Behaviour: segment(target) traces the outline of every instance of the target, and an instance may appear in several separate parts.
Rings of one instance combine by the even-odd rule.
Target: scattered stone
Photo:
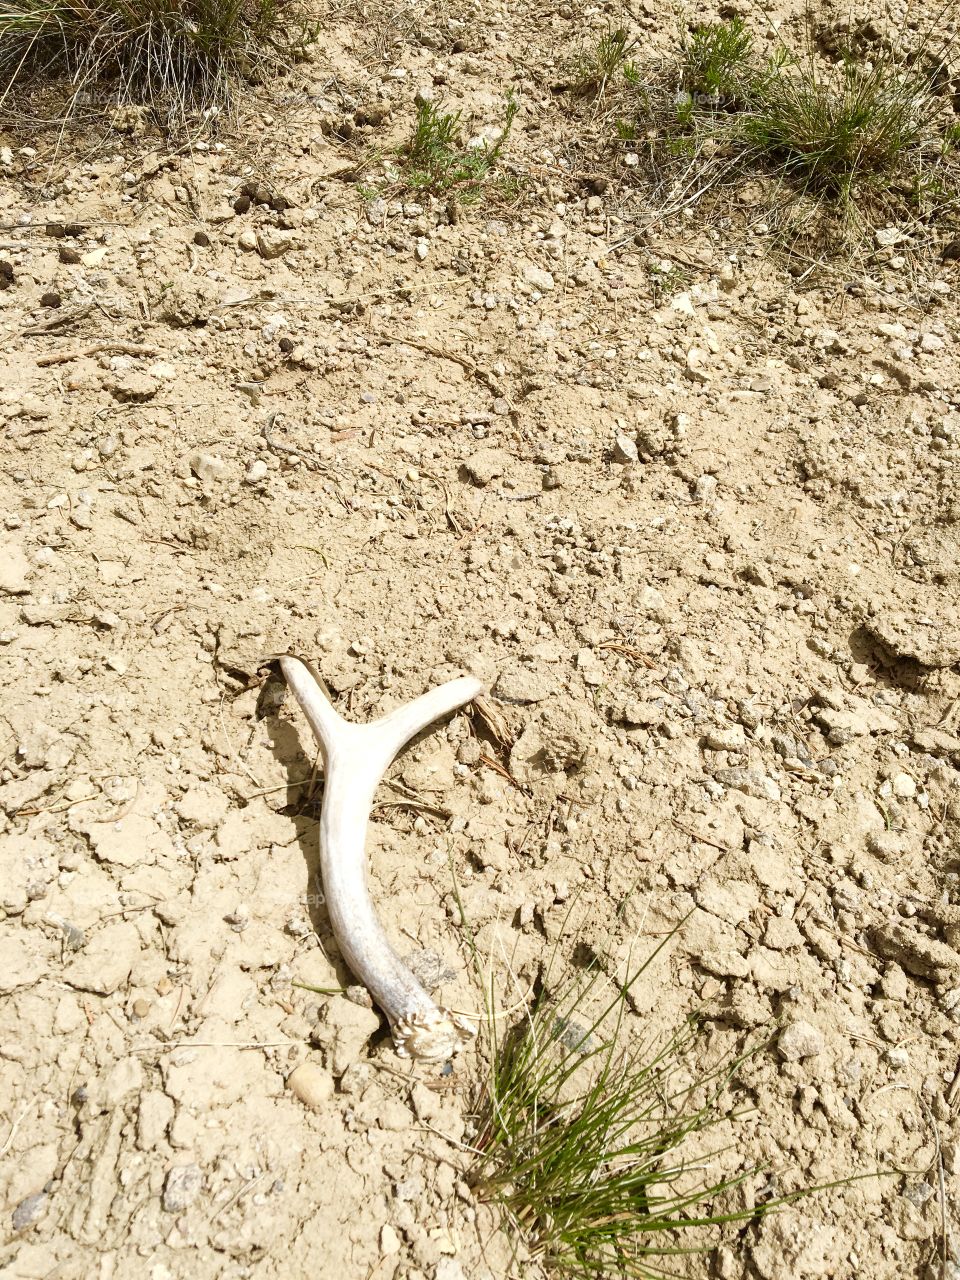
[[[944,983],[960,971],[960,954],[947,944],[918,932],[917,928],[895,923],[886,923],[873,929],[871,936],[875,949],[885,959],[896,961],[904,970],[917,976]]]
[[[287,1084],[298,1099],[313,1110],[322,1110],[333,1095],[335,1086],[333,1076],[317,1063],[308,1060],[300,1064],[287,1078]]]
[[[686,374],[693,381],[703,384],[710,382],[710,374],[707,368],[708,352],[694,346],[687,351],[686,358]]]
[[[775,916],[768,920],[763,939],[764,945],[774,950],[781,951],[797,949],[803,945],[803,936],[793,919]]]
[[[911,799],[916,797],[917,793],[917,785],[913,777],[906,773],[902,772],[895,775],[892,779],[891,783],[893,794],[897,797],[903,799]]]
[[[781,1031],[778,1040],[778,1049],[782,1057],[787,1061],[796,1061],[819,1055],[825,1047],[825,1037],[819,1030],[806,1021],[799,1020],[790,1024]]]
[[[548,673],[520,664],[514,664],[504,669],[499,676],[495,689],[496,696],[504,701],[520,704],[533,704],[543,701],[555,691],[555,681]]]
[[[381,1251],[384,1256],[392,1256],[398,1253],[401,1247],[401,1241],[394,1228],[389,1224],[384,1224],[381,1229],[380,1234],[380,1243]]]
[[[507,455],[503,451],[490,448],[486,448],[477,451],[464,461],[464,467],[469,477],[480,487],[484,487],[491,483],[493,479],[503,475],[508,461]]]
[[[256,251],[258,246],[258,238],[256,233],[252,228],[247,228],[241,231],[237,239],[238,246],[242,251],[249,252]]]
[[[740,767],[720,770],[715,773],[716,780],[725,786],[757,799],[766,800],[775,802],[781,800],[781,791],[777,783],[768,775],[760,771]]]
[[[613,449],[613,456],[615,461],[626,464],[636,463],[640,457],[635,439],[620,433],[615,439]]]
[[[704,744],[708,749],[720,751],[742,751],[746,745],[746,735],[742,725],[734,725],[727,727],[709,731],[704,738]]]
[[[276,259],[290,250],[300,246],[300,238],[296,232],[279,230],[265,230],[258,233],[256,237],[256,246],[261,257],[267,260]]]
[[[533,264],[529,263],[525,265],[523,273],[525,281],[541,292],[551,292],[555,286],[554,278],[551,273]]]
[[[244,476],[244,482],[249,485],[253,486],[263,482],[267,477],[269,473],[269,469],[266,463],[261,459],[256,459],[251,462]]]
[[[61,296],[58,292],[50,290],[41,295],[40,303],[43,308],[59,308],[63,302]]]
[[[159,389],[159,384],[152,377],[135,369],[131,369],[123,372],[106,384],[106,388],[119,403],[144,403],[153,398]]]
[[[204,1175],[197,1164],[190,1164],[176,1167],[168,1172],[164,1185],[162,1196],[163,1209],[170,1212],[182,1212],[195,1202],[202,1189]]]
[[[192,474],[205,485],[213,485],[226,479],[227,465],[221,457],[207,452],[197,450],[187,458],[187,467]]]
[[[29,580],[33,573],[33,569],[21,545],[11,542],[0,544],[0,592],[13,595],[24,594],[30,590]]]
[[[12,1215],[12,1227],[15,1232],[20,1232],[36,1223],[46,1210],[48,1199],[46,1192],[41,1191],[26,1197],[17,1204]]]

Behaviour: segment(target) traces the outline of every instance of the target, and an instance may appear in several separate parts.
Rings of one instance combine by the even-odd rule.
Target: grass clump
[[[713,1248],[705,1233],[728,1222],[759,1216],[765,1209],[737,1209],[727,1194],[757,1171],[752,1169],[731,1178],[710,1179],[710,1157],[690,1168],[690,1142],[730,1116],[722,1096],[747,1054],[705,1075],[683,1061],[700,1039],[693,1020],[660,1047],[626,1045],[624,1006],[636,973],[592,1015],[585,1015],[595,977],[556,1000],[543,993],[521,1025],[501,1035],[491,1017],[491,1064],[480,1109],[474,1182],[480,1192],[498,1200],[536,1258],[564,1280],[602,1276],[643,1277],[662,1276],[658,1258]]]
[[[465,204],[475,200],[501,158],[518,110],[518,102],[511,96],[507,101],[504,123],[495,142],[482,141],[473,145],[464,143],[461,130],[461,112],[446,112],[434,102],[421,100],[416,103],[417,113],[412,136],[401,154],[405,184],[413,191],[437,195],[452,194]]]
[[[688,39],[681,66],[681,79],[684,90],[694,99],[701,98],[711,105],[737,106],[747,103],[754,93],[757,73],[752,37],[741,19],[736,17],[728,22],[710,23],[696,27]]]
[[[225,101],[235,78],[260,78],[290,61],[309,39],[306,27],[288,23],[282,0],[5,0],[0,9],[0,107],[17,92],[60,76],[69,86],[71,107],[96,85],[108,84],[116,102],[160,107],[169,118]]]
[[[958,130],[948,91],[950,46],[945,38],[903,31],[903,46],[854,51],[857,34],[829,60],[817,54],[812,35],[802,56],[780,44],[770,56],[760,56],[744,22],[736,19],[699,25],[690,32],[678,58],[641,78],[634,68],[625,68],[614,97],[615,130],[621,142],[645,153],[647,165],[636,169],[651,183],[653,200],[664,202],[664,217],[709,198],[711,204],[749,189],[768,192],[763,215],[785,246],[803,246],[815,258],[845,254],[869,242],[871,228],[891,219],[927,223],[940,218],[953,225],[958,208]]]
[[[622,70],[629,74],[632,68],[629,59],[635,44],[625,29],[619,28],[605,33],[591,50],[582,54],[575,65],[572,86],[573,93],[579,97],[596,99],[602,96],[606,88]]]
[[[803,66],[788,60],[768,79],[752,110],[743,119],[743,136],[768,163],[782,165],[784,175],[811,188],[849,197],[859,188],[880,183],[920,160],[933,138],[939,106],[930,77],[887,58],[865,65],[848,56],[831,76],[820,73],[812,60]]]

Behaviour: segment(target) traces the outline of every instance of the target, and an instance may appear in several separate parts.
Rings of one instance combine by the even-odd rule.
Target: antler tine
[[[439,1007],[396,955],[376,915],[366,883],[365,836],[376,788],[395,756],[413,736],[440,717],[467,704],[484,690],[473,677],[462,677],[437,687],[368,726],[347,722],[332,707],[306,663],[292,656],[280,658],[281,669],[317,740],[324,760],[325,782],[320,828],[321,869],[327,908],[338,945],[351,970],[364,983],[389,1020],[399,1055],[439,1061],[453,1055],[474,1032],[472,1025],[460,1015]]]

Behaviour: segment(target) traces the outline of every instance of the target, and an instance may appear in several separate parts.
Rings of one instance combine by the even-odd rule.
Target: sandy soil
[[[470,714],[457,715],[398,761],[371,830],[372,890],[401,953],[434,952],[446,1002],[480,1005],[450,865],[482,952],[531,982],[567,923],[560,952],[651,950],[682,922],[632,994],[632,1017],[648,1036],[704,1009],[701,1069],[782,1021],[768,1049],[744,1066],[739,1119],[710,1176],[766,1165],[741,1188],[743,1200],[882,1169],[891,1173],[816,1194],[793,1210],[728,1232],[719,1254],[683,1264],[695,1278],[930,1277],[955,1274],[960,1010],[960,684],[957,263],[885,253],[855,277],[795,282],[744,218],[719,228],[680,217],[633,237],[650,209],[622,156],[586,163],[568,105],[550,89],[587,29],[610,19],[559,8],[371,13],[326,26],[303,93],[263,90],[238,139],[189,150],[122,134],[74,164],[0,137],[2,247],[14,279],[0,294],[2,772],[0,776],[0,1139],[5,1273],[11,1277],[436,1277],[534,1275],[466,1182],[478,1059],[467,1053],[451,1075],[398,1060],[373,1009],[303,989],[347,984],[316,885],[316,804],[306,794],[314,753],[299,713],[261,663],[288,649],[314,659],[347,715],[366,720],[464,670],[488,682],[508,730],[501,744]],[[415,91],[426,86],[463,110],[471,132],[498,124],[508,87],[522,102],[507,160],[532,184],[519,211],[483,201],[460,212],[386,188],[372,195],[358,144],[392,148],[410,133]],[[629,20],[644,42],[666,44],[674,29],[644,3]],[[252,207],[232,208],[252,179]]]

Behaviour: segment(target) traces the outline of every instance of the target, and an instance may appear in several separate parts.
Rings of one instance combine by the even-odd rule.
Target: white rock
[[[244,482],[250,485],[255,485],[263,481],[268,475],[269,469],[266,463],[262,459],[258,459],[251,462],[244,477]]]
[[[8,594],[22,594],[29,591],[29,578],[32,572],[32,567],[22,547],[15,543],[0,544],[0,592]]]
[[[401,1243],[396,1231],[390,1224],[384,1224],[381,1229],[380,1236],[380,1243],[381,1251],[384,1256],[390,1256],[394,1255],[400,1251]]]
[[[553,276],[548,272],[529,262],[524,268],[524,280],[542,292],[548,292],[554,290],[555,284]]]
[[[635,441],[627,435],[619,434],[614,441],[613,452],[614,459],[618,462],[628,464],[638,462],[638,449]]]
[[[292,248],[300,247],[300,239],[296,232],[290,231],[266,229],[256,235],[256,246],[262,258],[269,260],[278,258]]]
[[[899,798],[914,798],[917,793],[917,786],[915,781],[909,774],[901,772],[893,777],[892,782],[893,794]]]
[[[210,484],[224,480],[226,473],[226,463],[219,456],[198,450],[191,454],[188,461],[190,471],[204,484]]]
[[[744,729],[741,725],[734,725],[729,727],[716,729],[708,732],[704,740],[705,746],[713,750],[724,750],[731,751],[742,750],[746,744],[746,737]]]
[[[695,317],[695,311],[692,299],[690,293],[686,292],[682,292],[675,295],[670,301],[669,305],[671,310],[677,313],[691,317]]]
[[[822,1033],[806,1021],[800,1020],[785,1027],[778,1039],[778,1048],[781,1055],[786,1061],[795,1061],[819,1055],[825,1047],[825,1039]]]
[[[179,1212],[189,1207],[198,1197],[202,1188],[203,1180],[202,1172],[196,1163],[172,1168],[168,1173],[165,1181],[162,1198],[163,1208],[169,1212]]]
[[[640,593],[637,606],[655,621],[660,622],[667,622],[673,616],[662,593],[656,587],[646,586]]]
[[[688,350],[686,358],[686,371],[689,378],[694,381],[705,383],[711,379],[706,367],[707,351],[694,346]]]

